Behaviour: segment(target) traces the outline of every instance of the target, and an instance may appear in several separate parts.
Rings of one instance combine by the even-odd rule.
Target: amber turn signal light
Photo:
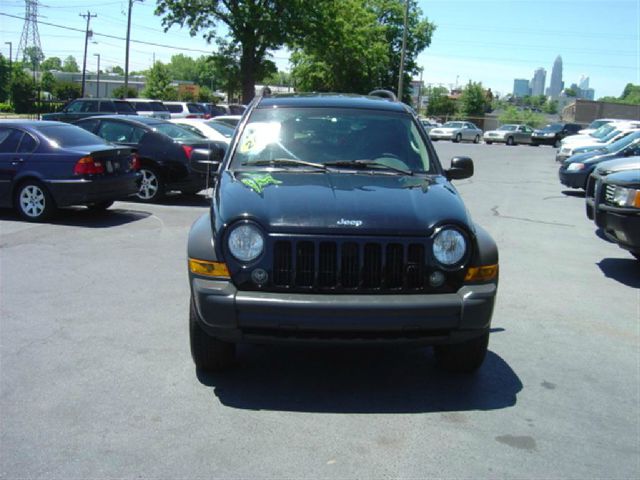
[[[498,263],[493,265],[488,265],[476,267],[471,267],[469,268],[465,277],[465,282],[484,282],[492,280],[496,278],[498,273]]]
[[[189,258],[189,268],[191,273],[204,276],[220,278],[230,278],[229,270],[224,262],[215,262],[200,260]]]

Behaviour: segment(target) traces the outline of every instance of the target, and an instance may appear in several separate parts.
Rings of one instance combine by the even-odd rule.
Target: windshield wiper
[[[306,166],[316,168],[322,170],[327,170],[327,167],[325,165],[301,160],[286,158],[279,158],[275,159],[265,160],[260,160],[252,162],[247,161],[240,164],[243,166],[283,166],[287,165],[292,166]]]
[[[410,170],[390,166],[385,164],[379,163],[375,160],[363,159],[357,160],[344,160],[324,163],[326,166],[333,167],[341,167],[361,169],[376,168],[383,170],[391,171],[405,175],[413,176],[414,172]]]

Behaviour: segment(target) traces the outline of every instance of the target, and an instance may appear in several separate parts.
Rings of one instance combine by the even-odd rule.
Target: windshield
[[[37,128],[41,133],[49,142],[53,147],[64,148],[90,145],[107,144],[105,140],[91,133],[80,127],[72,125],[50,125]]]
[[[606,147],[608,152],[612,153],[617,152],[623,149],[634,141],[640,138],[640,131],[636,131],[622,138],[617,140]]]
[[[612,131],[615,130],[615,126],[612,124],[605,124],[600,127],[590,135],[599,139],[603,138]]]
[[[352,165],[372,167],[383,166],[391,170],[413,172],[435,172],[435,167],[428,148],[411,116],[384,112],[349,109],[301,108],[283,108],[279,109],[256,109],[243,130],[232,159],[232,168],[241,168],[250,165],[278,164],[283,167],[310,168],[309,164],[342,167]]]
[[[604,125],[609,123],[611,121],[607,120],[595,120],[591,122],[588,127],[590,129],[597,129]]]
[[[203,123],[207,124],[206,125],[215,130],[222,135],[227,138],[231,138],[234,132],[234,128],[216,121],[208,121]]]
[[[161,123],[153,126],[154,130],[167,136],[175,140],[199,140],[206,137],[203,135],[186,129],[181,126],[173,124],[167,123]]]
[[[461,122],[447,122],[441,127],[444,128],[461,128],[463,127],[463,123]]]
[[[517,126],[515,125],[503,125],[496,130],[501,131],[515,131],[517,128]]]
[[[564,125],[560,124],[554,123],[556,124],[550,124],[545,126],[542,130],[544,132],[558,132],[562,130],[563,126]]]
[[[605,136],[600,139],[599,142],[602,143],[606,143],[617,136],[621,134],[623,132],[620,130],[615,129],[609,133]]]

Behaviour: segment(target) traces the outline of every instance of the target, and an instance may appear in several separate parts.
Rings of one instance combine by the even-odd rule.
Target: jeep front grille
[[[607,184],[606,186],[605,184],[604,194],[604,198],[606,203],[610,205],[613,205],[614,196],[616,187],[613,185]]]
[[[404,291],[411,292],[432,290],[427,281],[428,263],[426,243],[403,243],[391,241],[359,241],[309,240],[276,240],[273,244],[272,284],[275,288],[297,291],[319,290],[348,291]]]

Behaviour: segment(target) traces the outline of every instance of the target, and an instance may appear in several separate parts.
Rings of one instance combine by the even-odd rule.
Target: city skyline
[[[551,60],[561,53],[563,58],[563,76],[566,84],[576,83],[584,72],[588,72],[591,84],[596,87],[599,96],[619,96],[627,83],[640,84],[640,4],[635,0],[597,0],[517,1],[490,0],[482,3],[458,0],[419,0],[418,4],[427,18],[436,25],[431,45],[417,57],[417,65],[423,68],[423,82],[430,85],[463,86],[470,81],[481,82],[483,86],[503,95],[512,92],[513,79],[529,78],[533,70],[542,65],[549,69]],[[85,20],[79,16],[89,11],[97,16],[90,21],[94,33],[87,57],[87,69],[95,72],[96,64],[95,52],[101,55],[101,66],[104,70],[116,65],[124,67],[124,38],[126,34],[126,0],[106,0],[102,3],[93,3],[88,0],[66,0],[60,4],[52,1],[40,3],[38,26],[45,56],[63,58],[72,54],[81,66],[83,53]],[[130,71],[148,70],[154,59],[168,63],[172,55],[183,54],[194,57],[210,54],[217,46],[205,43],[201,36],[190,37],[187,30],[174,27],[164,33],[160,18],[154,15],[155,1],[133,2]],[[7,57],[9,48],[6,42],[12,42],[15,55],[24,23],[24,0],[4,0],[0,8],[0,52]],[[274,52],[272,58],[280,70],[290,71],[289,52],[282,48]]]

